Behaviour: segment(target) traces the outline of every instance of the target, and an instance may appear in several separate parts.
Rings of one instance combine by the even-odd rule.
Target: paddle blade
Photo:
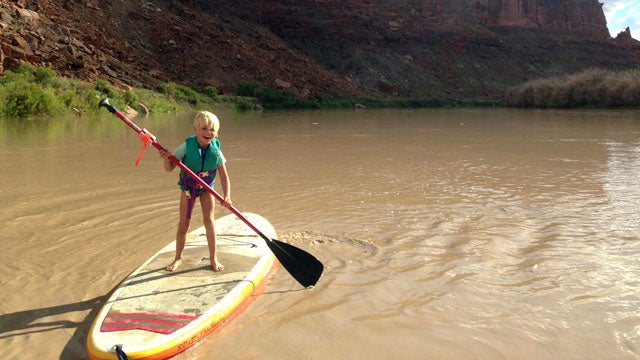
[[[305,288],[311,287],[315,285],[321,276],[324,268],[323,264],[312,255],[305,251],[292,245],[273,239],[269,239],[267,243],[269,247],[282,266]]]

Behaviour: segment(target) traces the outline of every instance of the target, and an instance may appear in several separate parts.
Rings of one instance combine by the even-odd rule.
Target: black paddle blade
[[[321,262],[312,255],[305,251],[292,245],[273,239],[269,239],[267,243],[269,247],[283,267],[305,288],[314,287],[322,274],[324,266]]]

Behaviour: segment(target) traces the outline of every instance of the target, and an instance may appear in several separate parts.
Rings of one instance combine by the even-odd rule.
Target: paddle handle
[[[224,198],[218,193],[207,183],[179,160],[168,150],[156,141],[155,137],[151,136],[145,136],[146,141],[151,141],[151,145],[161,151],[170,153],[169,160],[177,166],[179,167],[189,176],[205,189],[211,193],[219,202],[224,202]],[[113,113],[115,115],[127,125],[135,131],[141,136],[148,134],[148,132],[140,128],[115,107],[108,102],[108,97],[100,101],[99,105],[107,108],[109,112]],[[273,240],[268,237],[254,225],[237,209],[232,205],[228,205],[228,209],[233,213],[257,234],[267,242],[271,242]]]

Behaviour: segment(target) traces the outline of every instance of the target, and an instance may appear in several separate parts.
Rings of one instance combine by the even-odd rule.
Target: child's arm
[[[165,170],[165,171],[170,172],[177,166],[172,162],[171,162],[169,158],[172,154],[170,151],[159,150],[160,157],[161,156],[164,160],[163,166]]]
[[[159,154],[164,160],[163,167],[167,172],[171,172],[176,166],[169,158],[173,154],[177,159],[182,160],[186,153],[186,143],[184,142],[175,149],[173,153],[167,150],[168,151],[159,150]]]
[[[217,171],[220,176],[224,200],[221,203],[223,206],[228,207],[232,205],[231,194],[231,188],[229,176],[225,164],[219,165]]]

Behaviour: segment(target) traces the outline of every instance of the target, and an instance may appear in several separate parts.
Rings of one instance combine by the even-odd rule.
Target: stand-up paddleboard
[[[118,353],[124,353],[130,359],[165,359],[185,350],[212,332],[246,307],[264,289],[264,279],[274,266],[274,255],[267,245],[252,229],[233,215],[228,215],[216,220],[218,260],[226,267],[222,272],[214,272],[211,267],[204,226],[188,234],[182,265],[174,272],[166,272],[165,267],[173,261],[175,253],[175,241],[167,245],[127,277],[117,288],[98,314],[88,334],[87,349],[90,359],[119,359]],[[273,227],[264,217],[246,212],[246,217],[270,237],[277,236]]]

